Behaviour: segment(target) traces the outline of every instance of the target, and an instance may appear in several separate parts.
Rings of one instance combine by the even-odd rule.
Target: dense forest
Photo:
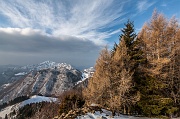
[[[89,81],[88,87],[83,92],[86,100],[86,104],[97,104],[109,109],[114,113],[118,113],[132,115],[142,115],[151,117],[168,116],[170,117],[175,116],[175,117],[180,116],[180,49],[180,26],[176,18],[167,19],[163,14],[159,13],[155,10],[150,21],[144,24],[141,30],[138,34],[135,33],[134,24],[133,22],[129,20],[125,23],[125,27],[122,29],[122,33],[119,38],[119,43],[115,43],[113,48],[110,52],[107,47],[102,50],[99,57],[96,62],[95,69],[96,70],[93,76]]]

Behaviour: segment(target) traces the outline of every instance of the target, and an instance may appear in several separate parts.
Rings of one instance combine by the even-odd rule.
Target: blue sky
[[[52,60],[58,62],[66,62],[78,67],[88,67],[94,65],[100,50],[106,43],[110,48],[114,42],[118,42],[118,39],[125,22],[130,18],[134,23],[136,32],[139,32],[144,23],[151,18],[153,10],[156,9],[160,12],[164,13],[168,18],[172,17],[174,15],[179,21],[180,11],[180,0],[50,0],[1,0],[0,5],[0,65],[9,64],[15,64],[22,65],[42,62],[45,60]]]

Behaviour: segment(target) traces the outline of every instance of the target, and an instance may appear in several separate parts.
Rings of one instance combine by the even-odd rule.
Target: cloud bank
[[[75,37],[64,36],[63,39],[58,37],[50,36],[48,36],[44,34],[37,30],[29,29],[20,29],[16,28],[2,29],[1,27],[0,32],[1,39],[0,48],[0,52],[1,56],[0,61],[1,63],[6,62],[16,62],[16,64],[25,64],[29,63],[29,61],[33,60],[37,60],[41,62],[48,59],[48,60],[52,60],[70,63],[72,64],[76,64],[76,66],[82,66],[87,67],[93,64],[94,64],[96,58],[99,52],[100,48],[100,47],[96,45],[91,41],[86,40],[82,41]],[[15,57],[13,58],[10,57]]]

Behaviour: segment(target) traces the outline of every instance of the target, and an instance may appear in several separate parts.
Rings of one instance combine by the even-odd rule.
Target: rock
[[[95,119],[109,119],[103,116],[99,117]]]
[[[109,119],[107,118],[103,116],[102,115],[102,119]]]

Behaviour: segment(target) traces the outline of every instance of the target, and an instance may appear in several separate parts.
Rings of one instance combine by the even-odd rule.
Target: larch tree
[[[178,23],[178,22],[175,17],[172,17],[169,22],[168,24],[167,31],[167,37],[169,41],[168,45],[169,51],[168,57],[170,58],[170,61],[168,65],[166,70],[168,73],[167,79],[166,82],[168,86],[167,90],[166,91],[166,95],[168,95],[172,97],[174,105],[179,105],[180,107],[180,72],[179,74],[180,68],[180,36],[180,27]]]
[[[151,116],[155,115],[164,114],[164,115],[168,114],[170,115],[178,109],[172,105],[172,98],[165,94],[169,86],[168,82],[168,74],[169,76],[168,68],[171,60],[170,56],[171,52],[171,40],[172,36],[176,36],[175,34],[169,37],[169,33],[173,31],[172,28],[168,28],[168,21],[164,16],[163,14],[160,14],[155,10],[152,17],[150,22],[145,24],[142,29],[140,36],[145,44],[144,46],[144,50],[147,61],[145,69],[146,73],[147,74],[145,79],[141,84],[141,89],[142,97],[139,103],[140,108],[141,106],[142,112],[146,115]]]
[[[89,80],[87,89],[85,89],[84,93],[87,98],[87,99],[89,102],[90,103],[94,103],[101,104],[103,105],[105,101],[104,102],[106,95],[105,97],[106,93],[107,92],[103,92],[106,91],[106,88],[109,84],[109,78],[108,80],[109,76],[108,77],[109,73],[109,68],[111,57],[111,55],[106,46],[101,52],[99,57],[96,62],[95,69],[95,73],[94,73],[92,78]]]

